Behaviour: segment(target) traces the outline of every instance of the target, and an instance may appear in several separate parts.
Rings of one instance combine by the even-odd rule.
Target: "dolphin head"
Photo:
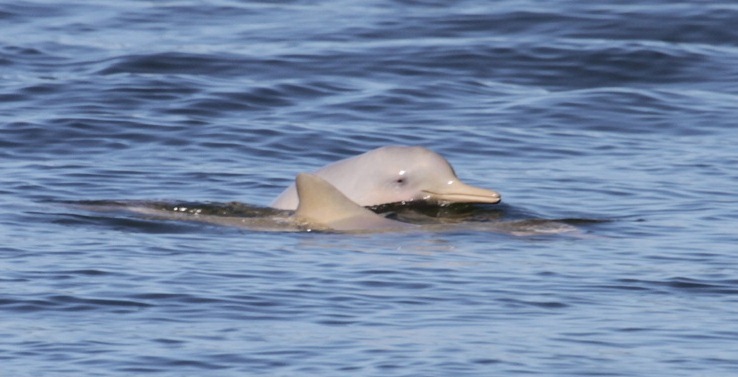
[[[419,202],[435,204],[464,203],[486,203],[495,204],[501,201],[501,195],[494,191],[476,187],[466,184],[459,179],[451,165],[441,155],[422,147],[389,146],[376,149],[358,157],[365,158],[364,164],[371,173],[366,175],[354,185],[353,189],[357,191],[358,202],[368,206],[393,203],[402,203]]]
[[[494,204],[500,202],[500,194],[494,191],[468,185],[459,180],[449,162],[440,155],[423,147],[411,146],[386,146],[366,152],[360,155],[336,162],[317,170],[314,174],[326,180],[353,201],[362,206],[374,206],[383,204],[421,202],[435,204],[464,203],[487,203]],[[297,194],[293,184],[272,202],[271,207],[283,209],[296,209],[298,202]]]

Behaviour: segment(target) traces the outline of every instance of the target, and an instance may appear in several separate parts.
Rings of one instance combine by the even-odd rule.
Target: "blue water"
[[[0,375],[5,376],[642,376],[735,376],[738,366],[738,129],[738,7],[732,1],[623,1],[587,4],[577,1],[391,1],[251,2],[230,0],[81,2],[36,0],[0,3]],[[269,203],[298,173],[387,144],[422,145],[445,155],[465,182],[502,192],[502,205],[470,206],[417,215],[470,225],[444,231],[364,235],[261,231],[84,210],[63,204],[78,201],[182,201],[208,208],[259,208]],[[560,223],[577,229],[563,233],[541,231]]]

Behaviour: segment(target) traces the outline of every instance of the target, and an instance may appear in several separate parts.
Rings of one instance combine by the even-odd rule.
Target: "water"
[[[587,5],[572,1],[462,1],[451,6],[431,1],[342,1],[306,2],[170,1],[66,2],[37,0],[0,4],[0,245],[0,356],[3,376],[245,376],[450,376],[529,375],[556,376],[733,376],[738,368],[738,271],[736,223],[738,84],[738,7],[731,2],[621,2]],[[503,205],[455,208],[430,215],[471,225],[452,230],[373,235],[264,232],[77,209],[60,203],[84,200],[182,201],[213,208],[266,206],[298,173],[387,144],[423,145],[446,156],[464,181],[502,192]],[[578,231],[546,235],[540,225],[561,222]],[[510,223],[510,231],[484,231],[480,226]]]

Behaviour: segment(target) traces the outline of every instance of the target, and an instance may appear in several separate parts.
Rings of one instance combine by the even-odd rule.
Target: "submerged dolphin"
[[[414,228],[413,225],[385,218],[353,202],[340,191],[322,178],[314,174],[300,173],[296,179],[296,190],[299,197],[299,204],[293,218],[299,223],[311,229],[343,231],[365,231],[400,230]]]
[[[438,154],[423,147],[395,146],[386,146],[366,152],[360,155],[335,162],[317,170],[314,174],[322,178],[341,192],[351,201],[361,206],[371,206],[394,203],[404,203],[416,201],[441,204],[450,203],[486,203],[495,204],[501,201],[500,194],[494,191],[470,186],[460,181],[448,161]],[[293,183],[279,195],[271,204],[272,208],[293,210],[297,208],[299,202],[296,187]]]

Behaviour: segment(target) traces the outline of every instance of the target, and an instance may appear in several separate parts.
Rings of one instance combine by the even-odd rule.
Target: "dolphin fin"
[[[352,201],[330,183],[314,174],[300,173],[296,178],[296,186],[299,202],[295,215],[298,220],[308,226],[320,229],[343,231],[368,231],[389,230],[412,227],[412,225],[388,219],[376,214]]]

